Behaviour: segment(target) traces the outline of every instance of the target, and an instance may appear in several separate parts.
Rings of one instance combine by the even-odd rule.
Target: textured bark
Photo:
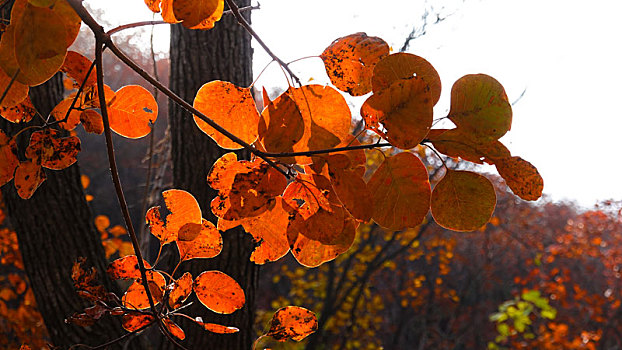
[[[252,49],[250,45],[250,37],[231,15],[225,15],[215,28],[208,31],[187,30],[180,25],[172,25],[171,30],[171,44],[170,55],[171,63],[170,88],[185,100],[192,103],[197,91],[204,83],[214,80],[225,80],[241,86],[248,86],[252,81]],[[196,260],[187,263],[194,276],[205,270],[220,270],[234,278],[244,289],[246,300],[245,306],[231,315],[218,315],[195,303],[194,307],[185,312],[192,316],[201,316],[203,320],[238,327],[241,331],[235,334],[221,335],[212,334],[184,320],[180,320],[187,335],[185,343],[193,349],[205,348],[214,349],[250,349],[253,338],[252,330],[254,315],[254,295],[256,287],[258,267],[248,259],[254,247],[251,237],[240,229],[233,229],[223,234],[224,244],[222,253],[214,259]],[[206,218],[215,221],[208,206],[216,193],[206,184],[206,176],[212,165],[225,151],[221,149],[205,134],[201,132],[195,124],[191,115],[175,105],[169,105],[169,111],[172,141],[173,177],[174,188],[190,191],[197,199]],[[240,7],[250,5],[250,0],[237,1]],[[163,348],[173,348],[172,344],[164,342]]]
[[[86,328],[69,325],[64,322],[65,318],[75,312],[80,312],[87,304],[75,293],[71,277],[71,267],[78,257],[86,257],[87,261],[98,269],[100,276],[108,290],[113,290],[113,285],[104,272],[106,268],[106,260],[99,233],[94,226],[92,216],[81,185],[78,164],[61,171],[46,170],[47,179],[29,200],[23,200],[17,194],[13,182],[3,186],[2,191],[10,222],[17,234],[20,250],[23,257],[25,269],[39,309],[54,345],[64,347],[79,343],[95,345],[109,341],[124,333],[119,324],[119,320],[108,317],[104,318],[93,327]],[[30,96],[41,115],[46,115],[62,97],[63,88],[61,76],[57,75],[45,84],[31,89]],[[13,125],[2,119],[0,127],[9,134],[13,134],[24,126]],[[20,136],[20,149],[27,145],[28,135]]]

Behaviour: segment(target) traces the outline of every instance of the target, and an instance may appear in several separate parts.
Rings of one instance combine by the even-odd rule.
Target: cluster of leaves
[[[196,200],[187,192],[173,189],[163,193],[169,214],[164,221],[157,206],[145,214],[152,234],[160,240],[160,247],[174,243],[179,253],[179,263],[190,259],[215,257],[223,247],[220,232],[241,225],[258,244],[250,259],[259,265],[280,259],[290,251],[299,263],[310,268],[332,260],[350,248],[360,224],[371,220],[392,232],[417,227],[430,212],[439,225],[457,231],[475,231],[491,219],[497,197],[490,181],[475,172],[445,168],[445,174],[432,191],[427,167],[410,149],[422,144],[441,153],[473,162],[494,164],[513,191],[524,200],[535,200],[541,196],[543,181],[533,165],[511,154],[498,140],[511,128],[512,110],[502,85],[487,74],[467,75],[453,84],[448,118],[457,126],[453,129],[433,129],[433,108],[441,94],[441,80],[433,66],[421,57],[410,54],[390,54],[389,45],[381,39],[358,33],[335,40],[319,55],[334,86],[307,85],[290,88],[272,101],[264,91],[265,109],[258,111],[249,88],[222,81],[210,81],[200,88],[190,109],[199,128],[225,150],[246,149],[255,155],[252,160],[240,160],[231,152],[216,161],[206,181],[219,194],[211,203],[211,211],[218,219],[217,226],[204,219]],[[77,136],[66,137],[55,126],[71,131],[81,122],[87,132],[110,134],[110,130],[130,139],[149,135],[159,107],[150,93],[140,86],[125,86],[114,92],[99,79],[104,72],[92,73],[95,64],[77,52],[66,51],[76,36],[81,20],[92,20],[89,15],[76,16],[81,5],[63,0],[17,0],[13,8],[10,22],[0,42],[0,87],[4,87],[1,115],[13,123],[29,121],[36,114],[27,98],[28,87],[41,84],[58,71],[64,72],[78,90],[57,106],[30,137],[27,147],[18,151],[16,139],[26,128],[11,136],[0,131],[0,186],[14,179],[19,196],[29,199],[46,177],[43,168],[61,170],[74,163],[81,146]],[[96,273],[77,262],[73,272],[76,287],[94,306],[68,319],[76,324],[89,325],[107,313],[122,316],[125,329],[133,333],[156,322],[168,334],[184,340],[184,332],[170,318],[186,316],[207,330],[219,333],[231,333],[234,328],[206,323],[178,312],[192,291],[203,305],[217,313],[231,313],[243,306],[245,297],[238,283],[221,271],[205,271],[195,277],[187,273],[176,279],[164,272],[143,261],[129,222],[135,254],[115,260],[107,271],[112,278],[134,280],[122,298],[112,297],[95,284]],[[155,12],[161,11],[165,21],[197,29],[210,29],[222,15],[225,1],[146,0],[147,6]],[[280,311],[286,320],[274,316],[268,335],[279,340],[304,338],[313,327],[312,318],[296,307]],[[372,92],[360,110],[366,129],[389,143],[362,144],[350,134],[352,115],[344,97],[337,89],[356,97]],[[382,155],[382,162],[370,175],[364,149],[392,146],[397,151]],[[104,43],[119,57],[109,35],[87,22],[96,34],[99,55]],[[104,232],[109,225],[100,217],[98,228]],[[280,328],[302,330],[293,336]],[[115,154],[110,143],[111,169]],[[117,242],[117,250],[129,248]],[[296,325],[278,326],[291,321]],[[238,10],[227,0],[234,13]]]
[[[549,305],[548,298],[542,297],[540,292],[536,290],[529,290],[522,293],[520,297],[505,302],[500,305],[498,311],[490,316],[490,320],[496,323],[496,327],[499,334],[496,338],[494,342],[489,342],[488,349],[504,349],[498,345],[503,343],[511,336],[521,335],[526,339],[534,339],[535,336],[529,328],[532,324],[532,318],[537,317],[553,320],[556,315],[556,310]]]

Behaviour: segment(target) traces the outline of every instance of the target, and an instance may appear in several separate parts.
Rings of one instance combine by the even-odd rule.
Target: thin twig
[[[137,260],[142,279],[142,283],[145,289],[151,310],[158,319],[156,312],[155,304],[150,290],[145,267],[140,249],[140,247],[133,225],[118,173],[113,143],[104,91],[103,72],[103,59],[102,54],[104,41],[101,39],[106,37],[106,33],[95,34],[96,38],[96,49],[95,54],[98,94],[102,118],[104,126],[104,132],[111,176],[115,187],[117,197],[128,231]]]
[[[7,95],[9,91],[16,79],[20,71],[19,67],[13,75],[9,83],[5,89],[1,97],[0,98],[0,106]]]
[[[277,158],[299,156],[310,156],[320,154],[326,154],[345,151],[360,150],[377,148],[382,147],[389,147],[393,146],[389,143],[376,143],[372,144],[369,144],[352,146],[340,147],[328,149],[309,151],[294,152],[282,153],[260,152],[263,156]]]
[[[302,85],[299,78],[291,71],[288,65],[272,52],[250,25],[242,15],[239,9],[233,0],[225,0],[231,10],[238,21],[239,24],[243,26],[248,33],[259,43],[269,56],[279,63],[298,84],[300,86]]]
[[[89,349],[89,350],[93,350],[104,349],[119,342],[124,339],[130,336],[134,335],[143,330],[151,326],[155,322],[152,322],[139,328],[131,332],[125,334],[117,338],[105,343],[93,347],[85,344],[75,344],[70,347],[69,350],[72,350],[78,347],[85,347]]]

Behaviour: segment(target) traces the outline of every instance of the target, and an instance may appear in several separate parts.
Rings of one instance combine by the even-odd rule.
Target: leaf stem
[[[278,153],[264,152],[258,152],[263,156],[275,158],[280,158],[298,156],[309,156],[321,154],[326,154],[338,152],[347,151],[366,149],[370,149],[382,147],[389,147],[393,146],[389,143],[375,143],[362,145],[340,147],[329,149],[295,152]]]

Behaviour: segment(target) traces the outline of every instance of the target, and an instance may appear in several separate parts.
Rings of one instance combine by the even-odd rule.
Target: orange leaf
[[[259,134],[259,138],[268,152],[283,152],[292,151],[292,146],[298,142],[303,136],[305,127],[303,118],[297,105],[288,94],[282,94],[273,101],[268,100],[268,104],[261,114],[258,130]]]
[[[158,106],[151,93],[141,86],[135,85],[129,85],[123,87],[116,92],[114,97],[111,102],[108,102],[108,111],[110,123],[110,128],[118,134],[125,137],[134,139],[143,137],[147,135],[151,132],[151,126],[157,118],[158,114]]]
[[[433,144],[436,150],[451,157],[459,157],[465,160],[480,164],[484,162],[492,164],[499,159],[510,157],[511,155],[508,149],[498,140],[490,143],[482,144],[477,142],[464,133],[463,129],[458,128],[450,130],[436,129],[431,130],[427,137]]]
[[[10,107],[0,107],[0,115],[5,119],[13,123],[26,123],[32,120],[36,113],[36,110],[31,101],[28,95],[22,102],[14,106]]]
[[[300,341],[316,331],[318,327],[318,322],[314,313],[305,308],[294,306],[288,306],[278,310],[272,318],[270,328],[266,335],[273,337],[276,341],[285,341],[291,339],[296,341]]]
[[[205,271],[195,278],[193,288],[200,302],[209,309],[217,313],[225,314],[229,314],[241,308],[245,302],[245,297],[244,292],[237,282],[225,273],[218,271]]]
[[[26,161],[24,162],[20,162],[18,166],[15,170],[14,182],[19,196],[24,199],[29,199],[40,185],[46,180],[46,176],[40,164],[35,161]]]
[[[219,231],[216,228],[210,221],[203,219],[202,226],[194,223],[188,223],[180,228],[177,241],[176,242],[179,252],[181,261],[183,261],[198,258],[211,258],[217,256],[221,252],[223,245],[223,241]]]
[[[217,216],[226,220],[236,220],[246,217],[256,216],[268,209],[273,202],[275,197],[282,194],[287,184],[285,176],[262,160],[258,158],[251,162],[245,161],[238,161],[235,155],[226,154],[214,164],[208,175],[208,184],[213,188],[219,190],[218,196],[212,200],[211,205],[212,212]]]
[[[451,93],[451,107],[448,117],[459,128],[476,139],[480,140],[485,143],[495,141],[505,134],[510,129],[512,120],[512,110],[503,86],[495,79],[487,75],[478,74],[464,76],[454,83]]]
[[[137,279],[141,278],[137,257],[135,255],[132,255],[117,259],[110,263],[108,267],[107,272],[111,279]],[[150,268],[150,266],[147,262],[143,260],[146,269]]]
[[[11,25],[14,25],[15,58],[19,67],[18,81],[24,84],[32,86],[41,84],[49,79],[59,70],[63,63],[67,48],[66,29],[62,19],[53,9],[34,6],[28,2],[20,16],[14,17],[12,12]],[[13,73],[5,70],[9,76]]]
[[[171,334],[172,335],[181,340],[185,340],[185,334],[183,330],[176,324],[168,318],[163,318],[165,319],[162,319],[164,325]]]
[[[97,277],[97,270],[93,267],[85,270],[85,266],[86,259],[83,257],[79,257],[77,261],[73,263],[71,276],[73,281],[74,287],[78,292],[83,292],[79,294],[84,298],[86,298],[91,301],[101,300],[105,300],[106,296],[106,292],[104,286],[99,281]]]
[[[248,233],[252,235],[255,244],[255,248],[251,255],[250,260],[258,264],[262,264],[280,259],[289,251],[289,247],[287,235],[288,220],[292,209],[284,203],[281,197],[276,197],[275,205],[271,208],[257,216],[246,218],[236,221],[226,221],[219,218],[218,225],[218,229],[222,231],[235,227],[241,224]]]
[[[37,159],[41,162],[41,166],[49,169],[60,170],[67,168],[77,161],[77,155],[80,150],[80,141],[78,137],[73,136],[61,138],[59,130],[48,129],[32,133],[29,144],[26,150],[26,156],[30,159]]]
[[[185,272],[181,277],[173,282],[171,290],[168,301],[170,307],[173,309],[180,307],[183,303],[189,296],[192,291],[192,285],[193,281],[192,276],[189,272]]]
[[[304,235],[293,232],[288,232],[288,237],[290,244],[292,254],[301,265],[308,267],[316,267],[325,262],[332,260],[349,249],[353,242],[356,234],[356,228],[357,224],[352,220],[346,218],[342,231],[336,236],[337,240],[330,245],[326,245],[316,240],[311,239]]]
[[[384,57],[389,54],[389,46],[385,41],[377,37],[369,37],[364,33],[360,32],[343,37],[336,40],[328,47],[323,52],[320,56],[324,63],[326,71],[331,81],[339,90],[347,92],[353,96],[361,96],[371,91],[371,79],[374,66]]]
[[[328,179],[321,175],[310,175],[299,173],[295,179],[288,185],[283,194],[283,198],[289,206],[297,209],[302,208],[302,214],[305,219],[314,214],[321,208],[327,211],[331,210],[331,204],[328,197],[330,183]]]
[[[432,105],[436,104],[440,98],[441,92],[441,80],[436,70],[428,61],[421,57],[407,53],[396,53],[383,58],[374,68],[372,80],[372,86],[374,93],[390,87],[392,83],[401,79],[407,79],[413,76],[421,77],[428,85],[430,89],[432,100]]]
[[[213,81],[203,85],[198,91],[194,101],[194,107],[209,118],[247,143],[252,143],[258,138],[258,128],[259,114],[257,110],[251,94],[250,89],[236,86],[232,83],[221,81]],[[200,129],[214,140],[220,147],[233,150],[243,148],[239,144],[235,143],[202,120],[198,117],[194,116],[195,122]]]
[[[0,186],[5,184],[12,180],[16,169],[19,165],[19,161],[17,155],[17,147],[16,143],[14,139],[10,138],[1,130],[0,131]]]
[[[495,162],[496,167],[499,173],[504,179],[513,192],[522,199],[531,201],[536,200],[541,197],[543,189],[543,180],[536,167],[519,157],[511,157],[501,159]]]
[[[67,113],[73,102],[73,98],[67,98],[62,101],[57,105],[53,109],[50,114],[55,120],[59,121],[64,119]],[[74,108],[69,114],[66,121],[59,123],[60,127],[66,130],[73,130],[80,122],[82,111]],[[74,106],[78,106],[77,102]]]
[[[162,192],[166,206],[170,213],[166,218],[166,228],[174,234],[176,240],[177,233],[182,226],[188,223],[202,224],[202,214],[198,203],[192,194],[183,190],[176,189],[173,189]]]
[[[286,92],[295,102],[303,118],[305,130],[303,136],[293,147],[294,152],[325,149],[334,147],[350,137],[351,115],[350,109],[342,95],[336,90],[330,87],[318,85],[308,85],[298,88],[291,88]],[[304,156],[297,156],[296,161],[300,164],[311,164],[311,158]]]
[[[209,29],[213,27],[215,22],[219,20],[222,15],[224,7],[224,0],[175,0],[173,3],[173,12],[176,19],[184,22],[181,23],[186,27],[191,28],[199,25],[203,26],[199,29]],[[208,19],[210,19],[211,27],[202,28],[208,24],[204,22]]]
[[[492,183],[485,177],[476,173],[464,171],[447,170],[446,174],[435,187],[431,199],[431,208],[432,214],[436,222],[441,226],[454,231],[472,231],[478,229],[489,221],[495,208],[496,200],[496,195]]]
[[[74,82],[73,87],[78,89],[86,78],[85,86],[92,86],[96,84],[96,70],[94,67],[86,80],[87,74],[92,63],[90,60],[81,54],[74,51],[68,51],[63,64],[61,71],[67,74]]]
[[[126,313],[122,317],[122,327],[129,332],[133,332],[138,330],[151,324],[155,322],[155,317],[149,314],[145,314],[140,312],[135,311],[131,311]]]
[[[381,136],[385,137],[385,133],[378,131],[378,123],[382,123],[386,131],[386,138],[392,145],[404,149],[409,149],[414,147],[424,139],[432,125],[433,117],[433,105],[429,86],[421,77],[412,77],[408,79],[401,79],[394,82],[387,88],[379,91],[370,96],[361,107],[361,114],[365,120],[368,128],[378,132]]]
[[[373,220],[380,225],[392,230],[399,230],[420,225],[429,209],[431,191],[427,171],[420,159],[411,153],[403,152],[391,157],[387,157],[372,176],[368,183],[368,187],[372,195],[374,206]]]
[[[340,154],[335,154],[328,157],[329,171],[332,186],[336,194],[340,201],[353,217],[364,222],[369,221],[372,216],[374,207],[371,194],[365,182],[355,169],[350,168],[349,164],[350,162],[346,155]],[[344,167],[335,164],[339,159],[343,160],[347,160],[348,166]]]
[[[195,322],[208,331],[219,334],[231,334],[239,332],[239,329],[235,327],[231,327],[218,324],[210,323],[206,323],[199,321],[195,320]]]
[[[29,87],[17,81],[13,81],[12,85],[4,97],[0,106],[3,109],[15,106],[19,104],[27,98],[28,96]],[[12,77],[7,75],[1,67],[0,70],[0,93],[3,95],[11,81]],[[2,116],[9,120],[11,120],[5,116],[2,112]]]
[[[99,232],[103,232],[107,228],[110,226],[110,221],[108,217],[104,215],[99,215],[95,218],[94,222],[96,227]]]
[[[148,297],[141,280],[136,280],[126,291],[122,298],[123,305],[128,308],[139,309],[145,309],[150,307]],[[149,288],[155,304],[159,303],[162,299],[166,285],[166,281],[164,277],[161,273],[152,271],[147,271],[147,277]]]
[[[104,129],[102,117],[99,113],[93,110],[84,110],[80,115],[80,120],[86,132],[99,134],[103,133]]]
[[[167,229],[163,220],[161,219],[160,214],[159,207],[152,207],[147,211],[146,216],[146,223],[149,225],[150,231],[154,236],[160,240],[160,244],[163,245],[173,242],[177,239],[177,234]]]

